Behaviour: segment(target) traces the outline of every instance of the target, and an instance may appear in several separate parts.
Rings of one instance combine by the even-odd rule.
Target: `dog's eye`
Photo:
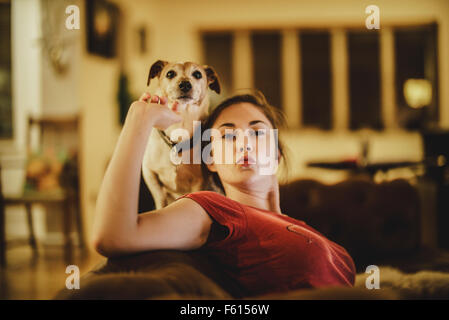
[[[175,77],[176,76],[176,72],[172,70],[171,70],[167,72],[166,77],[169,79],[171,79]]]
[[[194,73],[192,74],[194,78],[199,79],[203,78],[202,77],[202,76],[201,72],[197,71],[194,71],[196,72],[192,72]]]

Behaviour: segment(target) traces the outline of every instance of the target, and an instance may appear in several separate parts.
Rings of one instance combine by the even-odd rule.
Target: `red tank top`
[[[213,233],[216,229],[212,228],[207,241],[203,247],[223,265],[224,272],[235,280],[251,295],[258,295],[267,293],[282,292],[298,289],[331,286],[353,286],[356,272],[353,260],[344,248],[331,241],[302,221],[277,213],[242,204],[213,191],[199,191],[184,195],[177,199],[188,197],[200,204],[215,222],[227,228],[229,232],[225,238],[218,239]]]

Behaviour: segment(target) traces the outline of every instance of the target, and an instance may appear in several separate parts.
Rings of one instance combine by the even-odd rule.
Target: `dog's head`
[[[208,97],[207,92],[207,87],[220,94],[220,85],[218,77],[214,69],[209,66],[201,66],[192,62],[178,63],[170,63],[166,61],[158,60],[150,68],[147,84],[148,86],[153,78],[158,78],[159,82],[159,88],[161,91],[161,95],[165,96],[172,101],[177,101],[181,104],[197,105],[198,106],[202,105],[204,99]]]

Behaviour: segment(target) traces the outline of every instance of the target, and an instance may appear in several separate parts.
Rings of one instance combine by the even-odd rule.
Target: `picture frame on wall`
[[[86,0],[86,13],[87,51],[92,54],[98,55],[107,58],[115,58],[117,55],[117,49],[119,21],[120,12],[119,11],[119,7],[113,3],[105,0]]]

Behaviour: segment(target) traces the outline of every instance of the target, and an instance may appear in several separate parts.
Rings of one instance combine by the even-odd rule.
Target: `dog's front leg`
[[[155,205],[155,209],[160,209],[166,206],[167,204],[166,198],[167,199],[163,185],[160,181],[157,174],[154,171],[148,170],[143,169],[142,171],[145,182],[152,195]]]

